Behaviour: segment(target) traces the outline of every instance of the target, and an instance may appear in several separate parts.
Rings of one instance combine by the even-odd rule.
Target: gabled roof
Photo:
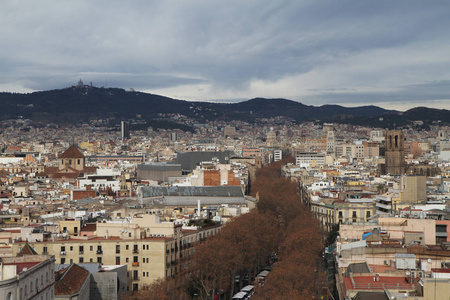
[[[26,255],[38,255],[38,253],[26,242],[24,246],[19,252],[17,255],[19,257]]]
[[[58,157],[60,158],[85,158],[85,156],[73,145],[72,145],[63,153]]]
[[[74,295],[80,292],[81,288],[82,288],[85,281],[90,274],[87,270],[81,267],[76,264],[71,264],[68,268],[58,271],[56,275],[55,295]]]

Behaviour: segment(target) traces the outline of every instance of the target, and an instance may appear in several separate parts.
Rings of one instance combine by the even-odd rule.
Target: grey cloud
[[[0,11],[0,37],[2,44],[0,51],[0,85],[20,84],[29,89],[61,88],[78,79],[126,88],[130,87],[145,90],[203,83],[211,84],[212,88],[245,91],[254,80],[276,81],[289,76],[294,76],[327,67],[343,60],[351,61],[356,56],[378,49],[391,49],[400,59],[405,48],[425,45],[421,53],[426,53],[426,45],[437,47],[448,45],[450,22],[447,14],[450,9],[450,3],[445,1],[429,4],[422,1],[264,1],[260,0],[238,1],[137,1],[129,3],[122,1],[77,1],[64,3],[46,0],[27,3],[5,0]],[[303,87],[316,94],[308,99],[326,101],[375,101],[391,97],[397,101],[417,99],[419,95],[437,97],[445,95],[445,91],[426,93],[425,88],[417,87],[421,92],[415,93],[413,84],[425,80],[419,76],[435,73],[436,65],[421,69],[421,75],[409,80],[410,88],[399,88],[393,94],[389,86],[381,86],[379,93],[358,93],[350,78],[338,87],[332,84],[325,88]],[[354,71],[352,77],[367,81],[367,85],[379,80],[384,75],[379,72],[359,74]],[[401,73],[405,66],[405,62],[392,65],[393,71]],[[445,70],[440,70],[441,80],[448,80],[450,76]],[[450,61],[448,57],[436,57],[436,61]],[[411,59],[409,68],[415,68],[417,61]],[[364,64],[370,68],[372,63],[369,56]],[[280,89],[280,95],[286,94]]]
[[[371,92],[344,92],[322,93],[304,98],[305,102],[320,102],[321,104],[332,103],[368,103],[366,104],[382,102],[401,102],[406,101],[418,103],[422,103],[422,105],[426,105],[426,101],[450,99],[450,80],[446,80],[444,81],[440,81],[396,87],[395,89],[389,91]]]

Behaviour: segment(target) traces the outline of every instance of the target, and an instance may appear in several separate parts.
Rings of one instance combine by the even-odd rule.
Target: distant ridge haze
[[[382,116],[389,118],[407,119],[414,118],[426,118],[430,116],[446,120],[450,119],[448,110],[444,110],[424,108],[414,108],[403,113],[393,110],[387,110],[380,107],[371,105],[367,106],[351,107],[330,104],[319,106],[305,105],[299,102],[281,98],[273,99],[259,98],[233,103],[203,102],[179,100],[158,95],[115,88],[100,88],[88,86],[82,86],[24,94],[0,92],[0,104],[2,108],[0,115],[1,120],[16,118],[20,116],[36,121],[47,122],[79,123],[94,118],[113,117],[117,120],[135,118],[136,114],[140,114],[145,120],[157,118],[159,113],[165,114],[170,113],[185,115],[199,122],[215,120],[242,120],[252,122],[261,118],[271,118],[281,116],[299,122],[321,120],[356,120],[360,118],[371,118],[375,120]]]

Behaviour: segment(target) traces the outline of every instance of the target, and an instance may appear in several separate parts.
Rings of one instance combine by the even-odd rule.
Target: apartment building
[[[37,255],[29,245],[25,245],[20,253],[18,257],[2,257],[0,263],[0,299],[50,299],[54,299],[54,289],[55,279],[54,275],[55,261],[54,257],[46,255]]]
[[[182,270],[187,262],[188,257],[193,254],[193,248],[196,243],[216,234],[220,230],[219,226],[196,229],[183,229],[181,223],[163,222],[155,215],[146,214],[132,218],[96,223],[96,235],[79,235],[53,236],[42,241],[29,243],[37,253],[54,255],[57,263],[66,264],[92,262],[108,265],[127,265],[128,290],[138,290],[145,285],[149,285],[159,278],[174,276]],[[17,253],[26,243],[22,241],[18,241],[12,244],[13,253]]]
[[[321,153],[313,152],[301,152],[296,154],[296,165],[307,168],[326,165],[325,164],[325,154]]]
[[[369,222],[374,213],[373,210],[372,199],[349,199],[345,201],[334,199],[322,199],[316,202],[311,202],[311,209],[314,213],[315,217],[319,219],[324,229],[330,231],[335,224],[352,224]]]

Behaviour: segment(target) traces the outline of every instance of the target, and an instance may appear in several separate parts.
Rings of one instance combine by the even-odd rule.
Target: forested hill
[[[346,107],[335,105],[309,106],[298,102],[285,99],[271,99],[257,98],[237,103],[219,103],[188,101],[179,100],[153,94],[132,91],[116,88],[100,88],[89,86],[73,86],[68,88],[24,94],[14,93],[0,93],[0,104],[2,108],[0,112],[0,120],[13,119],[19,116],[35,121],[63,123],[77,123],[84,122],[90,119],[109,118],[120,120],[135,118],[138,113],[145,120],[153,120],[161,113],[181,114],[194,119],[198,122],[204,122],[208,120],[243,120],[252,122],[262,118],[284,117],[299,122],[314,120],[338,121],[344,123],[361,122],[373,120],[378,122],[382,116],[386,119],[393,119],[401,122],[413,119],[427,120],[431,118],[435,119],[450,120],[449,110],[431,110],[427,108],[418,108],[403,113],[387,110],[376,106]]]

